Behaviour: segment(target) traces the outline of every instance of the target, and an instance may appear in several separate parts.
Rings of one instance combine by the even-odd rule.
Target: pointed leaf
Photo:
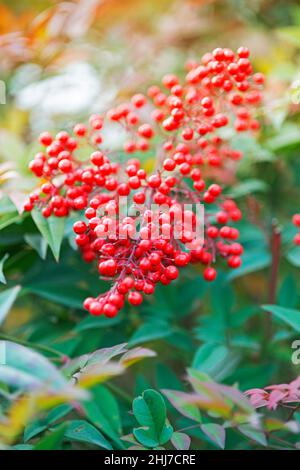
[[[188,450],[190,447],[191,442],[191,438],[186,434],[181,432],[174,432],[172,436],[171,441],[176,450]]]
[[[6,290],[0,293],[0,325],[4,321],[11,308],[17,297],[21,289],[21,286],[16,286],[14,287]]]
[[[32,247],[39,255],[42,259],[45,259],[47,254],[47,249],[48,245],[47,242],[44,237],[41,236],[37,234],[31,234],[29,233],[24,235],[24,239],[28,245]]]
[[[192,420],[196,421],[200,423],[202,421],[200,412],[196,405],[189,403],[188,399],[189,395],[183,392],[170,390],[162,390],[162,392],[167,398],[177,411],[184,416]]]
[[[50,247],[53,254],[57,262],[59,258],[60,249],[64,234],[66,218],[64,217],[58,217],[52,216],[48,218],[43,217],[40,211],[35,208],[32,212],[32,217],[37,227],[44,238]]]
[[[225,429],[221,426],[217,424],[213,423],[209,423],[201,425],[201,429],[216,445],[222,449],[224,449],[225,445]]]
[[[3,270],[5,261],[9,258],[9,254],[5,254],[0,261],[0,282],[4,284],[6,284],[6,279]]]
[[[65,423],[57,428],[56,430],[47,435],[42,439],[38,442],[38,443],[34,448],[34,450],[59,450],[60,447],[63,440],[67,424]]]
[[[295,330],[300,333],[300,311],[298,310],[285,308],[277,305],[265,305],[261,307],[263,308],[263,310],[274,315],[277,318],[290,326]]]
[[[263,446],[267,446],[267,440],[265,435],[263,431],[257,430],[248,425],[242,425],[237,428],[243,435],[244,435],[254,441],[262,445]]]
[[[100,432],[99,430],[92,425],[86,421],[82,420],[75,420],[70,422],[65,433],[65,438],[66,438],[72,441],[76,441],[85,442],[90,444],[95,445],[108,450],[113,450],[111,445]]]

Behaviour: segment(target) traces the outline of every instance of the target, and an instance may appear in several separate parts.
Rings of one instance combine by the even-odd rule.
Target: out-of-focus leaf
[[[48,245],[47,242],[44,237],[41,236],[36,234],[31,234],[29,233],[24,235],[24,239],[28,245],[30,245],[39,255],[42,259],[45,259],[47,254],[47,249]]]
[[[201,424],[201,430],[211,439],[213,443],[222,449],[226,448],[225,447],[225,431],[224,427],[218,424],[212,423]]]
[[[244,195],[252,194],[256,192],[266,192],[268,188],[268,186],[264,181],[260,180],[252,179],[248,179],[250,180],[243,181],[242,183],[238,184],[232,189],[230,193],[232,197],[236,198],[246,196]]]
[[[8,443],[13,442],[15,438],[19,435],[25,425],[32,417],[35,411],[35,407],[34,398],[30,396],[23,396],[13,402],[11,406],[7,412],[6,420],[0,422],[0,435],[1,439]]]
[[[65,375],[72,377],[74,381],[79,383],[82,387],[91,387],[98,383],[102,383],[111,377],[124,373],[125,368],[146,357],[151,357],[155,355],[154,351],[144,348],[137,348],[131,351],[127,351],[126,347],[126,343],[124,343],[108,348],[104,348],[96,351],[91,354],[86,354],[77,358],[73,359],[66,364],[63,369]],[[110,360],[121,354],[123,354],[122,358],[117,363]]]
[[[249,415],[249,414],[253,413],[253,408],[248,399],[238,390],[236,388],[214,382],[210,380],[206,382],[205,373],[203,377],[193,370],[195,369],[189,369],[188,379],[196,393],[190,394],[188,401],[203,409],[212,411],[225,418],[229,417],[233,407],[238,407],[241,414]]]
[[[14,369],[16,373],[16,377],[18,376],[18,372],[22,372],[30,375],[43,383],[47,384],[54,390],[61,390],[66,386],[67,382],[59,371],[52,365],[50,361],[40,354],[19,344],[8,341],[3,341],[6,355],[6,365],[12,369]]]
[[[4,284],[6,284],[6,279],[3,270],[5,261],[9,258],[9,254],[5,254],[0,261],[0,282]]]
[[[242,425],[237,428],[241,433],[255,442],[259,443],[263,446],[267,446],[267,440],[265,435],[262,431],[254,429],[249,425]]]
[[[43,438],[35,445],[34,450],[59,450],[60,447],[63,441],[64,435],[67,427],[67,423],[61,424],[58,428],[47,435]]]
[[[157,354],[153,351],[149,349],[140,347],[138,347],[129,351],[123,355],[120,361],[120,362],[123,366],[128,367],[145,358],[150,357],[155,357],[156,355]]]
[[[98,328],[104,328],[106,329],[110,327],[120,323],[122,319],[122,315],[120,311],[120,314],[113,318],[104,317],[102,316],[98,317],[94,317],[90,315],[85,318],[76,325],[75,330],[75,331],[80,332],[87,330]]]
[[[298,131],[298,126],[293,124],[289,124],[283,125],[279,133],[272,137],[267,140],[266,145],[269,150],[276,152],[284,150],[298,145],[300,141],[300,137]]]
[[[89,388],[95,385],[106,381],[110,378],[121,374],[124,372],[124,368],[120,364],[109,362],[111,363],[99,364],[93,364],[84,368],[76,377],[76,382],[81,386],[85,388]]]
[[[33,423],[29,423],[26,427],[24,431],[24,442],[26,442],[30,440],[39,434],[47,429],[47,425],[42,422],[37,421],[39,422],[34,421]]]
[[[167,398],[173,406],[179,413],[188,418],[199,423],[202,422],[201,415],[199,410],[197,406],[189,402],[189,395],[184,392],[173,390],[162,390],[162,392]]]
[[[56,407],[52,408],[46,416],[41,419],[30,422],[26,427],[24,431],[24,442],[26,442],[47,429],[53,423],[62,418],[72,410],[72,406],[68,404],[63,404]]]
[[[65,218],[52,216],[46,219],[37,208],[32,211],[32,217],[37,227],[51,249],[51,250],[57,262],[59,258],[60,249],[64,234],[65,226]]]
[[[112,440],[118,444],[119,448],[123,448],[124,447],[122,443],[119,439],[119,423],[117,423],[113,420],[111,420],[110,414],[110,410],[107,406],[107,401],[102,402],[96,399],[97,395],[95,395],[95,399],[84,402],[82,406],[86,416],[90,421],[102,431],[105,435],[110,437]],[[112,416],[117,416],[114,411],[115,407],[112,412]]]
[[[278,296],[278,301],[280,305],[284,307],[293,308],[297,305],[298,299],[298,293],[297,284],[295,280],[292,276],[288,275],[284,280],[280,288]]]
[[[286,255],[287,260],[293,265],[297,267],[300,267],[300,246],[295,246],[291,249],[290,249]]]
[[[128,343],[129,346],[134,346],[134,345],[146,342],[165,338],[171,335],[172,331],[171,327],[167,322],[160,320],[154,320],[145,323],[140,326],[134,333],[130,339]]]
[[[1,292],[0,295],[0,325],[4,321],[11,308],[17,297],[22,287],[18,286],[14,287]]]
[[[26,285],[26,289],[33,293],[53,302],[72,308],[83,309],[83,302],[87,295],[87,291],[78,287],[76,289],[67,281],[59,283],[59,289],[57,283],[51,282],[42,281],[40,282],[36,282]]]
[[[198,369],[205,373],[209,374],[211,377],[217,381],[220,381],[224,379],[234,371],[238,364],[240,360],[240,356],[238,354],[231,351],[225,346],[207,343],[200,347],[197,351],[194,358],[192,365],[193,369]]]
[[[82,420],[74,420],[69,423],[64,436],[68,439],[72,441],[78,441],[83,442],[97,446],[109,450],[113,450],[111,445],[100,432],[99,430],[92,425],[86,421]]]
[[[298,310],[285,308],[277,305],[263,305],[262,308],[265,312],[269,312],[266,314],[272,314],[281,321],[282,321],[290,326],[295,330],[300,333],[300,311]]]
[[[190,447],[191,442],[191,438],[186,434],[181,432],[174,432],[171,438],[171,441],[176,450],[188,450]]]

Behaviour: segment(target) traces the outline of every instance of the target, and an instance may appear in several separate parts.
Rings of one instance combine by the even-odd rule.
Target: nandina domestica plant
[[[256,110],[262,99],[261,91],[264,78],[261,73],[253,73],[248,48],[242,47],[235,53],[229,49],[218,48],[202,57],[200,62],[188,62],[185,80],[182,84],[176,75],[170,74],[163,77],[161,87],[151,86],[146,95],[136,94],[129,101],[107,111],[106,116],[92,115],[87,126],[81,123],[75,125],[72,135],[63,130],[54,137],[48,132],[41,133],[39,140],[43,148],[30,163],[30,169],[41,181],[40,187],[31,193],[25,205],[25,211],[41,210],[44,217],[65,217],[73,211],[84,211],[84,219],[74,223],[75,240],[86,262],[96,262],[100,276],[111,281],[111,289],[95,298],[88,297],[83,305],[92,315],[114,317],[123,306],[126,297],[131,305],[139,305],[143,300],[143,295],[153,294],[158,283],[167,285],[178,277],[179,269],[189,264],[199,263],[204,266],[203,276],[206,281],[213,281],[217,275],[216,263],[225,260],[230,268],[238,268],[241,264],[242,245],[238,243],[239,231],[233,225],[242,215],[234,200],[223,192],[221,168],[234,174],[236,163],[243,155],[231,147],[222,130],[229,126],[236,132],[257,131],[260,126],[255,116]],[[126,161],[105,146],[105,126],[118,125],[128,136],[124,143]],[[139,159],[134,157],[135,152],[151,151],[156,157],[156,167],[149,175],[142,167]],[[84,161],[75,152],[84,143],[92,148]],[[126,198],[128,212],[122,215],[122,199]]]

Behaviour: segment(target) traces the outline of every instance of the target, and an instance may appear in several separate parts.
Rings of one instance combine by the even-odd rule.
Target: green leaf
[[[152,389],[148,389],[140,396],[134,399],[133,404],[133,412],[135,417],[140,425],[154,428],[158,436],[162,430],[166,420],[166,409],[164,401],[162,397],[159,393]]]
[[[186,434],[181,432],[174,432],[172,436],[171,441],[176,450],[188,450],[190,447],[191,442],[191,438]]]
[[[66,430],[65,434],[65,438],[66,438],[72,441],[76,441],[85,442],[90,444],[95,445],[108,450],[113,450],[111,445],[100,432],[99,430],[92,425],[86,421],[82,420],[75,420],[70,422]]]
[[[278,296],[278,303],[282,306],[290,308],[294,308],[297,305],[299,296],[298,297],[298,292],[296,280],[290,275],[288,275],[284,280],[280,288]]]
[[[26,442],[47,429],[51,424],[60,419],[70,412],[72,410],[72,406],[68,404],[62,404],[50,410],[50,411],[45,418],[38,420],[32,422],[27,425],[24,431],[24,442]]]
[[[0,293],[0,324],[2,324],[10,310],[18,295],[21,289],[21,286],[16,286],[12,288],[4,291]]]
[[[243,196],[257,192],[266,192],[268,188],[268,186],[264,181],[255,179],[249,179],[241,183],[234,186],[230,193],[233,198],[243,197]]]
[[[59,258],[60,249],[64,234],[66,219],[65,217],[58,217],[52,216],[46,219],[37,208],[32,211],[32,217],[37,227],[51,249],[51,250],[57,262]]]
[[[221,381],[231,374],[236,368],[240,360],[240,356],[236,353],[232,351],[230,351],[227,347],[210,343],[208,343],[201,346],[197,351],[195,355],[194,359],[192,363],[192,367],[210,375],[214,380]]]
[[[186,393],[175,390],[162,390],[162,392],[167,398],[176,410],[182,415],[194,421],[201,423],[202,421],[200,412],[197,406],[187,401],[188,396]]]
[[[201,429],[212,441],[215,444],[222,449],[226,448],[225,447],[225,430],[221,425],[213,423],[209,423],[201,425]]]
[[[170,325],[166,322],[162,320],[155,320],[144,323],[140,326],[135,332],[130,339],[127,346],[134,346],[134,345],[146,342],[165,338],[171,335],[172,331]]]
[[[108,327],[113,326],[119,324],[122,320],[122,316],[121,311],[116,317],[110,318],[102,316],[98,317],[88,316],[81,321],[76,325],[75,330],[76,332],[80,332],[92,329],[92,330],[98,328],[103,328],[107,329]]]
[[[263,446],[267,446],[267,440],[265,435],[263,431],[258,430],[254,429],[249,425],[242,425],[237,428],[243,435],[244,435],[254,441],[262,445]]]
[[[24,239],[28,245],[32,247],[39,255],[43,260],[46,259],[47,251],[48,244],[45,238],[37,234],[31,234],[29,233],[24,235]]]
[[[11,205],[12,206],[6,209],[2,205],[0,208],[0,230],[2,230],[7,227],[22,220],[20,215],[19,214],[16,210],[15,206],[10,202]]]
[[[51,409],[45,418],[45,420],[48,425],[51,424],[65,416],[73,409],[72,405],[68,404],[57,405],[56,407]]]
[[[290,326],[295,330],[300,333],[300,311],[298,310],[286,308],[276,305],[263,305],[262,308],[265,311],[272,314],[277,318]]]
[[[3,270],[5,261],[9,258],[9,254],[5,254],[0,261],[0,282],[4,284],[6,284],[6,279]]]
[[[113,423],[111,423],[109,417],[106,415],[109,414],[109,410],[107,409],[103,413],[103,407],[101,407],[101,403],[95,401],[95,400],[91,400],[83,403],[82,406],[85,413],[86,417],[106,435],[110,437],[114,442],[116,442],[119,448],[124,449],[124,445],[122,443],[119,439],[119,436],[114,427]]]
[[[269,150],[276,152],[285,150],[290,148],[299,145],[300,139],[298,125],[289,123],[283,125],[279,133],[277,133],[266,141],[266,145]]]
[[[287,253],[286,257],[287,259],[293,266],[300,267],[300,246],[295,246]]]
[[[83,308],[83,302],[87,295],[87,291],[78,287],[77,286],[75,290],[74,287],[68,280],[59,283],[59,289],[57,282],[51,280],[51,282],[42,281],[40,282],[36,281],[29,284],[25,286],[29,291],[39,296],[49,300],[56,303],[69,307],[82,310]]]
[[[117,434],[121,434],[122,431],[121,426],[121,419],[119,407],[118,403],[113,394],[106,387],[102,385],[97,385],[93,390],[93,398],[98,408],[102,413],[102,414],[110,424],[110,426]]]
[[[8,341],[2,341],[5,351],[5,365],[0,366],[1,376],[1,380],[17,389],[24,390],[42,388],[52,393],[64,394],[74,398],[81,392],[70,385],[59,370],[46,358],[37,352],[30,349],[19,344]]]
[[[41,421],[34,421],[33,423],[29,423],[26,427],[24,431],[24,442],[26,442],[33,438],[39,434],[47,429],[47,425]]]
[[[134,399],[133,404],[133,412],[136,419],[143,428],[136,428],[133,432],[136,439],[143,445],[149,447],[153,447],[165,444],[170,438],[173,432],[173,428],[166,423],[166,407],[161,394],[152,389],[148,389],[140,396]]]
[[[35,445],[34,450],[59,450],[64,437],[65,432],[67,425],[65,422],[64,424],[60,426],[54,431],[47,435],[42,439],[39,441],[37,445]]]

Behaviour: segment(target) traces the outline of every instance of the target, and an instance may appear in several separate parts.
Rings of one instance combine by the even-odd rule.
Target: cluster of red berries
[[[230,49],[216,49],[210,54],[205,54],[200,63],[190,62],[184,84],[174,75],[166,75],[162,81],[162,88],[154,85],[148,89],[148,98],[141,94],[134,95],[129,103],[121,104],[108,112],[105,118],[95,114],[90,118],[89,127],[78,123],[74,129],[74,137],[62,131],[54,138],[46,132],[39,137],[45,151],[38,153],[30,164],[30,170],[43,181],[40,188],[31,194],[24,208],[29,211],[36,207],[41,209],[44,216],[65,216],[71,211],[84,211],[85,221],[79,220],[74,225],[75,239],[86,262],[96,262],[100,276],[112,281],[111,290],[94,298],[87,298],[83,305],[93,315],[115,316],[127,300],[131,305],[139,305],[143,300],[143,295],[153,294],[158,283],[167,285],[178,277],[180,267],[200,262],[204,267],[203,276],[206,281],[213,281],[218,273],[213,265],[219,257],[225,259],[229,267],[238,268],[241,263],[242,246],[238,243],[239,231],[232,225],[241,219],[242,214],[232,199],[224,197],[221,185],[212,172],[212,167],[232,166],[231,162],[241,159],[241,153],[231,148],[218,129],[229,125],[238,132],[249,130],[255,131],[260,127],[252,113],[261,100],[261,89],[264,79],[262,74],[253,74],[248,49],[243,47],[235,54]],[[111,161],[109,149],[105,149],[100,131],[103,126],[113,126],[112,122],[122,126],[131,138],[124,142],[124,151],[129,154],[151,150],[157,159],[156,171],[148,175],[137,158],[129,158],[125,165]],[[77,147],[87,144],[93,147],[86,162],[76,156]],[[127,212],[123,213],[123,198],[126,198]]]
[[[296,245],[300,245],[300,214],[295,214],[293,217],[293,224],[298,228],[298,232],[295,236],[294,238],[294,242]]]

